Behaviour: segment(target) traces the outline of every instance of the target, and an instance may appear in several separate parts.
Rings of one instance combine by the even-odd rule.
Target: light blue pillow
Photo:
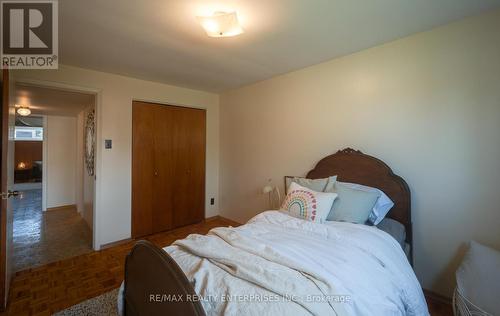
[[[360,224],[364,224],[366,223],[371,212],[381,193],[374,191],[368,191],[356,189],[340,183],[336,182],[330,192],[337,193],[337,198],[334,202],[331,210],[327,218],[327,220],[348,222]]]
[[[339,181],[340,184],[343,184],[351,188],[358,189],[364,191],[377,191],[380,195],[371,212],[368,219],[368,222],[373,225],[378,225],[385,217],[390,210],[394,206],[394,202],[382,191],[376,188],[354,183],[341,182]],[[325,190],[326,193],[329,190]]]

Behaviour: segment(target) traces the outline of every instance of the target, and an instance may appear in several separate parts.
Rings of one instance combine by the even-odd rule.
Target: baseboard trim
[[[101,245],[100,249],[103,250],[109,248],[110,248],[124,244],[128,243],[134,240],[135,239],[130,238],[126,238],[128,239],[125,239],[109,243],[102,245]]]
[[[203,221],[208,222],[213,221],[218,219],[222,219],[222,217],[218,215],[214,216],[213,216],[205,218],[205,220]]]
[[[227,222],[232,225],[235,226],[239,226],[243,224],[238,222],[237,222],[233,220],[223,217],[219,215],[214,216],[205,218],[205,222],[210,222],[216,220],[221,220]]]
[[[102,250],[113,247],[118,246],[135,240],[139,240],[143,237],[139,237],[137,238],[128,238],[121,240],[101,245],[100,249]],[[209,222],[217,220],[222,220],[237,226],[241,225],[242,224],[218,215],[217,215],[215,216],[208,217],[204,219],[204,222]],[[179,229],[183,227],[179,227],[168,231],[174,231],[177,229]]]
[[[429,298],[437,302],[444,304],[451,305],[452,303],[452,298],[450,298],[434,292],[430,290],[424,289],[423,288],[424,295]]]
[[[46,211],[54,211],[59,210],[74,209],[75,211],[77,210],[77,206],[74,204],[70,204],[72,205],[66,205],[54,207],[48,208],[47,207]]]

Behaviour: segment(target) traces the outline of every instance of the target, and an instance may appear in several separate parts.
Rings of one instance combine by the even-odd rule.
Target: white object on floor
[[[455,315],[500,315],[500,301],[497,299],[500,292],[500,252],[496,250],[482,245],[474,241],[470,241],[470,246],[461,264],[457,270],[456,275],[457,287],[454,294],[454,309]]]

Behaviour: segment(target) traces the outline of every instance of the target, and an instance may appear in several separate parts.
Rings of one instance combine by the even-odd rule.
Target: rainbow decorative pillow
[[[310,221],[323,223],[326,219],[331,209],[333,203],[338,194],[332,193],[317,192],[292,182],[289,188],[288,193],[280,209],[287,211],[292,216],[305,219]]]

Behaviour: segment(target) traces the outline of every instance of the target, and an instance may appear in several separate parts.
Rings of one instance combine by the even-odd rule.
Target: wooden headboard
[[[410,263],[413,263],[413,253],[412,232],[411,209],[410,191],[408,186],[404,179],[392,172],[391,168],[382,161],[374,157],[364,154],[360,151],[349,148],[346,148],[324,158],[318,162],[314,169],[308,172],[306,177],[311,179],[324,178],[331,176],[337,175],[339,181],[357,183],[380,189],[388,196],[395,204],[386,217],[391,218],[403,224],[406,230],[406,241],[411,246],[410,251]]]

